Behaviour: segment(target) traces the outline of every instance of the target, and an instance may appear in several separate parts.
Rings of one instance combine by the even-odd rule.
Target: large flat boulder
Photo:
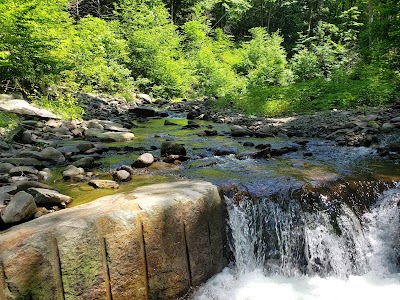
[[[223,202],[217,188],[209,183],[201,181],[178,181],[141,187],[130,193],[117,194],[101,198],[90,203],[44,216],[30,222],[16,226],[0,234],[0,299],[114,299],[176,299],[185,294],[189,288],[200,284],[222,269],[225,263],[223,252],[225,227],[223,211]]]
[[[11,97],[0,97],[0,111],[4,111],[14,113],[21,115],[25,115],[36,116],[43,118],[56,119],[60,119],[60,117],[52,113],[47,110],[33,106],[25,100],[19,99],[15,99]]]

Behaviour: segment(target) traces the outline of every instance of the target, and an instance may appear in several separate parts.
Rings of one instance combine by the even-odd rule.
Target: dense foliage
[[[149,92],[155,97],[173,98],[207,96],[218,105],[232,105],[251,113],[270,115],[286,114],[291,112],[385,104],[396,99],[400,78],[400,0],[137,0],[64,0],[60,1],[18,0],[2,0],[0,6],[0,86],[3,91],[18,91],[54,109],[60,108],[72,117],[79,116],[80,110],[74,110],[77,104],[72,91],[80,91],[118,95],[130,99],[135,91]]]

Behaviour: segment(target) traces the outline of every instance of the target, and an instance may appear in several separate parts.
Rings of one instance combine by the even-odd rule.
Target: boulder
[[[161,148],[161,156],[175,155],[179,155],[186,156],[186,151],[185,147],[181,144],[176,143],[174,142],[166,141],[162,143]]]
[[[85,174],[85,172],[83,168],[79,168],[73,165],[69,165],[62,173],[64,180],[68,180],[72,179],[73,180],[77,177]]]
[[[37,173],[39,174],[38,175],[39,179],[46,181],[50,179],[52,174],[50,169],[49,168],[45,168]]]
[[[102,189],[118,189],[119,187],[118,183],[112,180],[90,180],[88,184],[93,187],[95,188]]]
[[[70,203],[71,201],[71,197],[64,195],[53,190],[41,188],[31,188],[27,191],[34,196],[34,199],[37,204],[44,205],[55,205],[63,203]]]
[[[72,163],[72,165],[76,166],[77,167],[88,168],[92,166],[96,159],[90,156],[86,156],[88,157],[83,157]]]
[[[14,185],[10,185],[0,186],[0,194],[6,193],[9,194],[15,194],[17,191],[17,186],[13,184]]]
[[[3,111],[15,113],[21,115],[37,116],[42,118],[55,119],[60,119],[60,117],[44,109],[35,107],[28,103],[27,101],[20,99],[1,98],[0,101],[0,111]]]
[[[3,150],[9,150],[10,148],[9,144],[8,144],[5,142],[0,140],[0,149]]]
[[[139,106],[131,109],[129,109],[129,112],[134,114],[138,117],[145,117],[143,118],[154,117],[156,114],[156,110],[155,112],[154,108],[146,106]]]
[[[387,147],[390,152],[395,152],[400,154],[400,141],[398,142],[394,142],[388,145],[388,147]]]
[[[151,98],[148,94],[140,93],[135,96],[142,102],[146,104],[150,104],[152,103],[152,99]]]
[[[134,134],[131,132],[124,132],[108,131],[104,131],[97,129],[89,129],[85,131],[85,136],[89,138],[97,138],[102,141],[110,141],[119,142],[132,140],[134,138]]]
[[[239,125],[233,125],[231,128],[231,136],[236,137],[241,137],[249,135],[248,129]]]
[[[65,158],[63,154],[58,150],[52,147],[47,147],[41,151],[41,155],[44,160],[60,163],[65,161]]]
[[[21,191],[16,194],[5,208],[1,212],[1,217],[2,221],[6,224],[11,224],[20,222],[28,219],[32,217],[35,213],[37,208],[33,196],[23,191]]]
[[[9,171],[9,175],[12,176],[20,176],[24,175],[31,174],[37,175],[38,174],[38,170],[34,167],[28,166],[18,166],[20,167],[15,167],[10,170]]]
[[[150,166],[154,161],[154,156],[150,153],[145,153],[141,155],[140,155],[137,159],[132,165],[132,167],[139,168],[144,168]]]
[[[2,174],[8,173],[13,167],[14,169],[14,165],[9,163],[1,163],[0,161],[0,173],[4,173]]]
[[[189,291],[191,287],[199,285],[215,274],[221,271],[226,263],[224,256],[225,234],[225,218],[223,214],[223,201],[216,187],[209,183],[198,181],[179,181],[141,187],[129,193],[116,194],[98,199],[90,203],[43,216],[28,223],[16,226],[10,230],[0,233],[0,299],[46,299],[50,300],[63,299],[85,300],[91,299],[178,299]]]
[[[131,179],[131,175],[128,171],[124,170],[118,170],[113,173],[113,178],[115,181],[122,182],[130,181]]]

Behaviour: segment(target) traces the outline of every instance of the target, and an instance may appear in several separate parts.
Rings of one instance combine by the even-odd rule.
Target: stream
[[[133,148],[140,144],[140,149],[125,151],[110,151],[99,162],[98,171],[106,173],[122,165],[131,164],[140,153],[149,152],[157,156],[162,142],[168,140],[184,144],[190,159],[179,165],[155,164],[144,171],[138,171],[132,182],[121,186],[122,191],[157,181],[161,182],[181,178],[205,179],[221,187],[225,196],[228,218],[228,250],[230,257],[229,266],[191,293],[187,299],[307,299],[398,299],[400,292],[400,222],[399,216],[400,184],[400,169],[396,163],[379,156],[375,149],[362,147],[339,147],[334,142],[312,138],[305,140],[285,137],[263,138],[248,137],[234,138],[229,135],[229,125],[196,120],[200,128],[182,129],[187,124],[187,120],[170,118],[176,126],[163,126],[164,119],[154,119],[141,124],[134,130],[135,140],[121,145]],[[253,158],[259,144],[268,144],[277,149],[289,146],[296,146],[298,150],[272,158]],[[97,193],[79,184],[69,185],[59,182],[57,187],[73,196],[75,204],[83,203],[81,199],[91,199],[90,193]],[[205,129],[217,130],[217,136],[206,136],[201,132]]]

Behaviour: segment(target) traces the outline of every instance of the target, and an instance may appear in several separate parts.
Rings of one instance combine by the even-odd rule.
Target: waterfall
[[[400,184],[382,192],[373,187],[375,201],[366,209],[361,201],[370,191],[357,200],[355,194],[346,194],[347,201],[337,193],[330,194],[326,193],[303,193],[301,197],[288,191],[272,197],[253,199],[245,194],[239,200],[226,197],[229,218],[230,244],[235,262],[234,267],[228,268],[213,278],[195,293],[194,299],[267,299],[266,295],[275,293],[282,299],[375,299],[379,298],[396,299],[400,296]],[[359,203],[359,208],[349,204]]]

